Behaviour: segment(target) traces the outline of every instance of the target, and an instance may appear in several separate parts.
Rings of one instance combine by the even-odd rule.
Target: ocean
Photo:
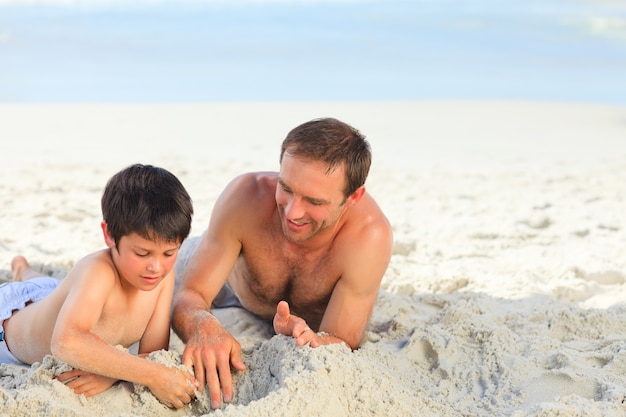
[[[473,99],[545,100],[626,105],[626,1],[529,0],[254,1],[250,0],[140,1],[0,1],[0,103],[78,103],[82,102],[131,103],[245,101],[323,101]]]

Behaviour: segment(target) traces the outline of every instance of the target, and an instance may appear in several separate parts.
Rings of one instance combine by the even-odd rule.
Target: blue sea
[[[275,1],[215,0],[175,1],[0,1],[0,103],[98,102],[135,103],[237,101],[304,101],[462,99],[510,99],[567,101],[626,105],[626,0],[459,0]]]

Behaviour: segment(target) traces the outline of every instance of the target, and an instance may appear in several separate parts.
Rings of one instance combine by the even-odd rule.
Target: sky
[[[626,1],[539,0],[507,0],[254,1],[250,0],[140,1],[30,1],[0,0],[0,102],[48,103],[53,102],[125,102],[314,101],[457,99],[516,99],[589,102],[626,105]]]

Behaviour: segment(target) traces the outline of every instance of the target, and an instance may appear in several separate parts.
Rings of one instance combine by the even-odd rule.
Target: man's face
[[[276,192],[276,200],[281,221],[283,232],[286,238],[294,242],[301,242],[312,237],[336,223],[346,208],[343,191],[345,184],[345,169],[343,165],[328,174],[326,165],[318,161],[314,161],[297,158],[286,152],[283,156]]]

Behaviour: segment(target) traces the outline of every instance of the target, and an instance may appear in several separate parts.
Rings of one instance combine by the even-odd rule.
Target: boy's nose
[[[150,261],[147,266],[147,270],[151,272],[155,272],[159,271],[160,266],[160,262],[158,260],[154,259]]]

